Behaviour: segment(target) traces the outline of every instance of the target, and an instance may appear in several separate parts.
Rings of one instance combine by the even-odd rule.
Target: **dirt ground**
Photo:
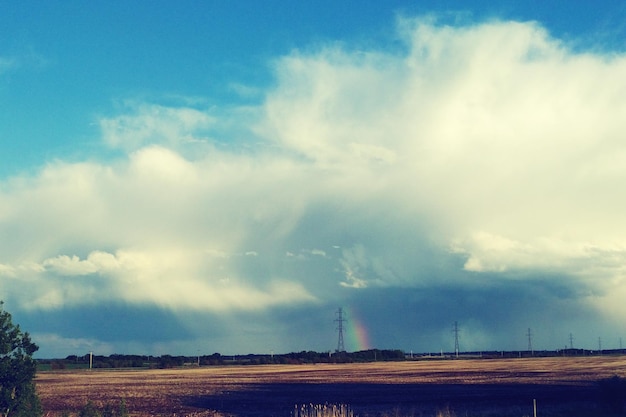
[[[449,407],[458,416],[531,416],[533,400],[537,401],[537,409],[551,415],[599,415],[597,381],[617,375],[626,378],[626,357],[561,357],[493,360],[438,360],[356,364],[278,365],[210,367],[163,370],[97,370],[39,372],[36,379],[38,393],[48,417],[60,416],[62,412],[75,412],[90,400],[97,405],[116,404],[123,398],[132,417],[163,416],[192,416],[289,417],[297,404],[348,404],[358,417],[378,416],[405,417],[435,416],[437,412]]]

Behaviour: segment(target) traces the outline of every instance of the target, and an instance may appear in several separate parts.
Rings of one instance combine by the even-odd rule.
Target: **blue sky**
[[[570,332],[580,347],[615,347],[626,330],[622,324],[626,250],[623,215],[626,199],[619,193],[626,175],[625,125],[626,7],[616,2],[326,1],[304,4],[276,0],[263,2],[21,2],[6,6],[0,20],[0,299],[41,346],[40,356],[64,356],[93,350],[102,353],[255,353],[334,349],[336,341],[334,310],[343,305],[373,347],[426,351],[452,350],[451,323],[459,321],[463,349],[524,349],[526,330],[532,327],[537,348],[554,349],[568,344]]]

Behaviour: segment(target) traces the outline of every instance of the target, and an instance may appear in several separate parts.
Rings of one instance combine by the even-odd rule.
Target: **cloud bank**
[[[258,333],[271,332],[282,347],[292,330],[277,328],[261,317],[283,317],[349,303],[369,317],[373,344],[388,343],[438,350],[448,336],[451,319],[467,323],[466,347],[480,347],[496,341],[505,324],[515,321],[524,329],[546,312],[576,322],[576,310],[614,327],[624,313],[626,242],[623,231],[626,196],[620,186],[626,177],[626,143],[623,138],[626,116],[626,56],[573,50],[534,23],[496,21],[457,27],[422,19],[400,19],[397,29],[405,47],[399,51],[355,50],[345,45],[331,45],[278,58],[273,65],[276,81],[257,108],[235,109],[226,117],[213,109],[132,102],[120,114],[100,118],[102,142],[124,155],[113,160],[53,161],[35,175],[5,179],[0,184],[0,297],[31,314],[115,303],[192,314],[207,313],[219,320],[256,317]],[[406,336],[414,316],[435,325],[428,340]],[[384,306],[395,304],[387,313],[404,316],[391,338]],[[237,138],[227,136],[237,115],[246,115],[235,129]],[[518,317],[531,304],[540,311]],[[450,310],[450,315],[434,316],[431,310]],[[253,343],[257,339],[237,336],[239,343]],[[40,329],[48,341],[70,336],[53,336]]]

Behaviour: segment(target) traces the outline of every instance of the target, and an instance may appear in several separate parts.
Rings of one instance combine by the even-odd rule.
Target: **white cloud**
[[[293,55],[282,61],[279,85],[267,101],[267,119],[261,132],[326,169],[345,176],[332,184],[363,207],[359,214],[387,205],[393,223],[409,222],[411,214],[431,223],[427,231],[430,242],[462,247],[453,251],[467,257],[464,269],[477,272],[549,272],[575,277],[591,286],[604,289],[608,280],[621,287],[623,272],[620,261],[626,243],[619,231],[626,200],[617,190],[626,175],[625,144],[621,139],[626,113],[624,72],[626,68],[626,57],[575,53],[535,24],[499,22],[456,28],[409,20],[403,22],[409,44],[409,56],[374,54],[365,56],[331,48],[309,56]],[[407,276],[397,277],[395,259],[378,252],[368,257],[344,256],[342,261],[347,280],[342,285],[361,287],[374,282],[407,284]],[[358,158],[357,146],[384,150],[385,158]],[[375,237],[393,246],[393,235]],[[375,279],[363,279],[364,269]],[[368,196],[360,201],[361,190]]]
[[[367,255],[363,245],[358,245],[352,248],[343,250],[343,255],[340,262],[344,270],[345,280],[339,283],[344,287],[357,288],[365,288],[368,286],[368,282],[365,278],[364,274],[370,267]]]
[[[29,267],[31,279],[38,283],[25,294],[10,288],[8,294],[14,298],[19,297],[27,308],[57,308],[78,305],[87,305],[97,302],[116,302],[123,301],[140,304],[154,304],[176,310],[185,309],[213,311],[265,309],[272,306],[316,302],[316,298],[298,283],[276,277],[264,284],[256,282],[248,277],[237,277],[231,265],[216,262],[210,258],[203,258],[200,253],[170,247],[157,250],[121,250],[114,254],[98,251],[91,252],[84,261],[77,256],[64,255],[44,260],[39,268]],[[24,266],[13,267],[5,266],[6,273],[16,275],[15,270],[26,270]],[[90,275],[88,280],[77,278]]]
[[[231,83],[228,85],[228,89],[233,92],[239,96],[243,98],[259,98],[263,96],[263,91],[257,87],[242,84],[238,83]]]
[[[327,256],[326,251],[319,249],[312,249],[311,252],[311,254],[316,256],[325,257]]]
[[[128,107],[135,112],[129,115],[122,115],[110,118],[101,118],[99,122],[103,135],[104,141],[111,146],[129,151],[137,149],[147,144],[162,144],[170,146],[176,146],[206,140],[202,135],[213,123],[214,119],[207,112],[187,107],[175,108],[158,105],[144,104],[134,105],[129,103]]]
[[[62,255],[55,258],[47,259],[43,261],[43,267],[56,273],[63,275],[84,275],[91,274],[97,271],[96,265],[88,261],[82,261],[75,255],[71,257],[66,255]]]
[[[16,275],[15,268],[12,267],[12,266],[0,264],[0,278],[1,276],[8,277],[15,277]]]
[[[33,302],[53,307],[89,296],[182,308],[223,310],[256,309],[316,300],[332,293],[339,286],[356,287],[437,285],[437,279],[458,280],[465,273],[497,273],[500,280],[520,271],[563,275],[607,293],[623,289],[625,241],[622,230],[626,196],[619,192],[626,176],[626,145],[622,139],[626,117],[626,57],[574,52],[533,23],[495,22],[456,28],[407,19],[401,23],[407,53],[355,52],[334,46],[312,53],[291,55],[276,61],[277,80],[262,106],[245,114],[258,116],[248,143],[261,141],[263,146],[244,148],[239,135],[228,148],[213,146],[208,131],[222,122],[211,111],[146,104],[130,105],[128,113],[100,120],[104,142],[129,152],[126,159],[108,163],[53,163],[33,178],[17,178],[0,188],[0,235],[16,237],[1,246],[0,276],[46,282]],[[27,295],[12,284],[4,293]],[[340,258],[328,256],[331,247],[342,249]],[[450,254],[463,259],[457,264],[444,262]],[[295,268],[290,261],[307,258]],[[317,248],[303,252],[292,248]]]
[[[619,245],[612,245],[608,241],[599,247],[586,242],[551,239],[539,237],[525,242],[516,241],[499,236],[478,232],[464,242],[456,242],[452,248],[453,252],[466,254],[468,258],[464,266],[465,270],[479,272],[492,272],[521,271],[539,269],[548,272],[558,272],[583,278],[597,279],[601,277],[605,280],[626,278],[624,263],[626,259],[626,247]]]

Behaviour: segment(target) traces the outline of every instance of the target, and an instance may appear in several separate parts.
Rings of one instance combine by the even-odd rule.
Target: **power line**
[[[455,344],[454,351],[455,349],[455,355],[458,359],[459,353],[459,332],[458,323],[456,320],[453,325],[453,329]]]
[[[343,323],[347,321],[347,320],[343,318],[343,311],[341,307],[339,307],[337,311],[336,310],[337,318],[333,321],[337,323],[337,327],[338,335],[338,340],[336,352],[345,352],[343,332]]]

